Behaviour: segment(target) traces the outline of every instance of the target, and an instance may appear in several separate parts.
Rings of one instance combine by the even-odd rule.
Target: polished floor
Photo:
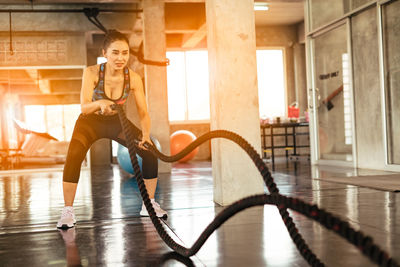
[[[78,220],[77,227],[67,231],[60,231],[54,228],[63,204],[61,186],[61,173],[57,172],[7,176],[0,176],[0,266],[213,266],[308,266],[294,246],[275,207],[269,206],[248,209],[232,218],[215,232],[196,255],[188,259],[177,258],[158,236],[148,218],[140,218],[139,213],[141,202],[139,192],[134,180],[116,166],[108,168],[94,168],[91,173],[83,170],[74,206]],[[287,162],[283,159],[276,162],[276,169],[273,174],[282,194],[297,197],[316,204],[348,221],[356,228],[373,237],[376,242],[398,261],[400,261],[400,194],[313,179],[331,175],[380,175],[384,172],[330,167],[311,168],[307,160]],[[190,247],[207,225],[222,208],[214,204],[211,168],[210,161],[174,165],[172,175],[161,175],[156,199],[170,215],[164,224],[174,239]],[[305,239],[316,254],[328,266],[375,266],[354,247],[338,236],[299,214],[292,213],[294,220]]]

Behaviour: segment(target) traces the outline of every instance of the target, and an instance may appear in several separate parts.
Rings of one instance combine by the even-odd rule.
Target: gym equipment
[[[118,144],[117,155],[117,160],[119,164],[122,168],[125,171],[131,174],[134,174],[134,172],[131,160],[129,154],[128,148],[120,144]],[[150,138],[155,145],[160,152],[161,150],[161,145],[157,139],[151,136]],[[136,153],[138,163],[141,171],[142,171],[142,158],[137,154]]]
[[[175,155],[182,151],[182,150],[195,140],[196,140],[196,136],[191,132],[187,130],[179,130],[175,132],[170,136],[170,143],[171,155]],[[178,162],[186,162],[193,159],[196,155],[198,152],[199,148],[197,147],[189,153],[184,157],[183,158],[178,160]]]
[[[218,130],[209,132],[201,136],[185,148],[179,153],[173,156],[167,156],[159,152],[153,145],[146,143],[145,146],[160,159],[166,162],[173,162],[181,159],[201,144],[210,139],[215,138],[223,138],[231,140],[242,148],[250,157],[261,174],[271,194],[261,194],[247,197],[239,200],[227,207],[215,217],[195,242],[192,247],[187,248],[175,242],[168,234],[160,220],[156,215],[144,183],[142,174],[140,170],[136,156],[135,147],[139,141],[135,140],[135,136],[122,108],[121,106],[116,106],[124,133],[127,139],[127,145],[131,159],[134,168],[135,176],[143,201],[153,223],[158,233],[167,245],[182,256],[189,257],[196,254],[211,234],[228,219],[237,213],[252,206],[270,204],[276,205],[287,229],[299,252],[308,263],[312,266],[325,266],[310,249],[301,235],[288,212],[287,209],[292,209],[319,223],[328,229],[343,237],[348,241],[354,245],[373,262],[381,266],[387,266],[394,267],[400,265],[375,243],[371,237],[364,234],[360,231],[355,230],[349,223],[344,221],[330,213],[323,210],[316,205],[311,205],[299,199],[288,197],[281,195],[265,163],[257,152],[247,141],[237,134],[226,130]]]
[[[134,174],[133,166],[132,165],[129,154],[128,148],[125,147],[120,144],[118,144],[117,155],[117,160],[122,169],[127,172],[131,174]],[[136,154],[139,167],[142,172],[142,158],[138,155]]]

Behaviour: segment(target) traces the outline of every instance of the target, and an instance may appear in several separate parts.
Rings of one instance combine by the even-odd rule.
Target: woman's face
[[[125,41],[121,40],[116,40],[110,44],[106,50],[106,52],[103,48],[103,54],[104,56],[107,60],[107,65],[117,70],[123,69],[127,64],[129,59],[129,47],[128,45]]]

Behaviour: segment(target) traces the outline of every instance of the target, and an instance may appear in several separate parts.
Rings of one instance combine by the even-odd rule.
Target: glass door
[[[345,21],[337,26],[324,30],[324,32],[314,34],[311,40],[312,44],[312,51],[314,110],[315,115],[314,120],[315,130],[317,141],[317,150],[316,161],[328,163],[332,163],[353,166],[353,123],[351,86],[350,82],[351,78],[351,72],[350,57],[348,41],[348,25]]]

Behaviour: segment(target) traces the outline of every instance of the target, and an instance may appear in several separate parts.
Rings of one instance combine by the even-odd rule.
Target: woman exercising
[[[72,228],[76,222],[73,205],[82,163],[88,150],[95,141],[102,138],[108,138],[116,141],[126,146],[125,138],[117,112],[111,108],[113,104],[124,104],[130,92],[135,96],[142,132],[132,124],[131,126],[140,140],[138,153],[142,158],[142,170],[145,185],[154,208],[158,217],[164,217],[168,214],[153,200],[157,184],[158,164],[157,158],[144,147],[145,142],[151,143],[150,136],[150,119],[147,108],[141,77],[136,73],[127,67],[129,56],[129,41],[123,34],[112,29],[106,35],[103,46],[103,55],[107,59],[107,63],[87,67],[83,73],[81,93],[81,113],[76,122],[69,148],[63,174],[63,190],[65,206],[62,211],[61,217],[57,224],[57,228]],[[149,216],[143,203],[140,216]]]

